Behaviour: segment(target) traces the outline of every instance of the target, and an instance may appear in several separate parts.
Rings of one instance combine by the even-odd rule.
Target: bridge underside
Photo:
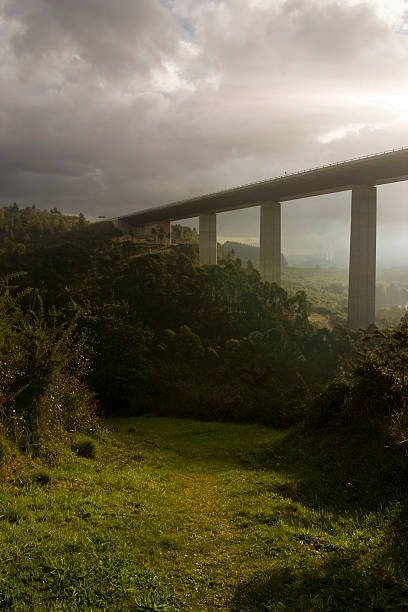
[[[399,150],[350,161],[223,191],[143,211],[115,219],[118,228],[140,228],[199,216],[200,230],[200,262],[204,265],[215,265],[217,261],[217,226],[216,213],[261,205],[260,246],[260,272],[264,280],[281,284],[281,202],[317,195],[351,190],[351,226],[349,282],[348,324],[352,329],[366,328],[375,321],[376,235],[376,186],[408,179],[408,149]]]

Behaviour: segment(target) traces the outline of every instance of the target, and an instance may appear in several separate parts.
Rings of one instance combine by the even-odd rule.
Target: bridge
[[[256,206],[260,206],[260,270],[263,280],[281,284],[281,203],[307,197],[344,191],[351,191],[351,219],[348,312],[348,326],[354,329],[366,328],[375,321],[376,241],[377,186],[398,181],[408,180],[408,147],[345,161],[208,194],[137,212],[116,218],[112,221],[120,230],[138,235],[159,231],[170,236],[170,222],[199,217],[199,240],[200,264],[214,266],[217,262],[217,213]]]

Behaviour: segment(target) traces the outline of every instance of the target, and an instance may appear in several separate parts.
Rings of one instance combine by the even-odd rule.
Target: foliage
[[[279,426],[285,426],[303,419],[308,410],[308,400],[316,385],[327,382],[352,350],[356,335],[333,325],[336,315],[331,315],[331,329],[318,327],[311,322],[309,302],[304,292],[295,290],[304,282],[296,277],[290,294],[276,285],[263,282],[253,265],[242,266],[240,260],[229,257],[216,266],[199,266],[183,249],[197,242],[197,233],[175,225],[174,236],[183,244],[152,250],[150,245],[118,236],[108,222],[89,226],[77,224],[42,246],[31,241],[30,255],[13,253],[13,260],[4,256],[0,262],[6,269],[22,269],[28,273],[19,282],[20,287],[40,287],[44,309],[55,313],[54,349],[71,342],[70,329],[73,309],[80,310],[72,332],[77,353],[89,356],[85,372],[78,363],[79,383],[73,384],[69,367],[53,371],[54,392],[47,395],[44,380],[51,378],[40,371],[51,355],[46,342],[50,332],[46,329],[41,340],[36,340],[43,352],[35,352],[38,366],[27,389],[18,401],[33,405],[29,395],[37,387],[47,421],[52,413],[51,406],[60,405],[65,414],[76,415],[75,409],[66,410],[68,396],[73,406],[92,401],[87,385],[96,393],[102,413],[119,416],[150,413],[238,421],[257,420]],[[342,281],[330,275],[321,279],[331,294],[345,300]],[[23,296],[24,321],[30,317],[32,293]],[[23,226],[28,212],[13,210],[17,225]],[[31,215],[46,222],[49,216],[61,218],[55,212],[43,214],[35,210]],[[317,285],[316,294],[323,294],[323,285]],[[57,391],[63,400],[54,402]],[[78,425],[65,423],[73,431]],[[24,347],[23,354],[28,355],[31,349]],[[286,267],[285,274],[293,273]]]
[[[83,338],[75,336],[76,317],[64,317],[54,309],[46,314],[41,298],[34,292],[18,293],[12,283],[19,279],[7,277],[0,282],[0,425],[6,436],[18,443],[21,448],[31,448],[39,451],[68,431],[91,429],[95,426],[94,403],[93,395],[87,390],[84,380],[89,368],[89,361],[86,355]],[[25,301],[30,307],[23,307]]]
[[[310,322],[305,294],[301,292],[290,295],[276,285],[262,282],[253,266],[242,267],[240,260],[230,259],[215,267],[198,265],[177,246],[152,252],[150,248],[132,240],[116,239],[106,223],[84,228],[77,236],[73,230],[69,239],[64,235],[58,244],[33,251],[29,257],[21,254],[18,265],[27,271],[27,276],[19,282],[21,286],[40,286],[44,302],[58,308],[58,312],[69,312],[72,303],[81,304],[81,316],[78,325],[88,345],[83,347],[93,361],[85,379],[97,395],[102,412],[112,415],[142,414],[149,412],[210,419],[260,420],[282,426],[297,419],[300,411],[288,408],[294,396],[293,386],[324,381],[334,372],[342,353],[349,350],[350,341],[343,332],[316,329]]]
[[[394,440],[404,451],[408,453],[408,318],[406,315],[397,327],[386,330],[376,330],[365,337],[363,349],[348,371],[339,373],[320,393],[313,397],[309,407],[309,424],[320,427],[330,423],[365,428],[371,431],[388,430]]]
[[[54,243],[59,240],[62,234],[86,226],[87,222],[81,213],[78,217],[62,215],[55,207],[49,211],[42,211],[33,206],[20,209],[15,202],[12,206],[4,206],[0,208],[0,241],[1,247],[0,254],[23,255],[34,248],[48,244]]]
[[[281,425],[293,421],[298,412],[293,408],[291,417],[288,405],[293,385],[326,380],[337,367],[339,356],[350,349],[351,341],[349,333],[338,330],[318,330],[309,323],[305,295],[300,292],[292,297],[277,286],[262,282],[258,273],[250,266],[244,269],[237,260],[215,267],[200,267],[178,251],[129,255],[129,245],[121,242],[110,249],[110,261],[96,259],[87,277],[86,294],[83,284],[71,290],[77,300],[87,297],[89,301],[83,309],[81,324],[93,341],[93,368],[89,379],[100,400],[103,411],[111,415],[143,414],[147,412],[210,419],[247,420],[259,419]],[[106,300],[110,287],[111,301]]]
[[[117,302],[112,304],[105,304],[98,306],[88,304],[82,313],[81,326],[93,340],[92,367],[88,377],[88,382],[97,393],[100,412],[122,416],[130,413],[137,414],[151,410],[149,398],[155,388],[155,373],[153,369],[153,364],[147,357],[152,344],[154,335],[153,331],[145,327],[134,314],[128,304],[124,302]]]
[[[192,228],[178,224],[173,224],[171,232],[172,232],[172,240],[176,242],[186,243],[190,243],[198,245],[199,237],[198,233],[195,228]]]
[[[49,470],[43,468],[36,471],[33,476],[33,482],[41,486],[45,486],[50,484],[52,480],[52,477],[49,471]]]
[[[72,449],[77,455],[81,457],[95,459],[97,455],[98,451],[98,446],[95,440],[91,438],[87,437],[81,437],[74,442]]]

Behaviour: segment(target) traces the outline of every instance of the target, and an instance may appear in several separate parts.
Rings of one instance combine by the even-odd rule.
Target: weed
[[[77,439],[72,448],[72,449],[77,455],[81,457],[95,459],[98,453],[98,446],[95,440],[91,438],[87,437],[84,437]]]
[[[45,486],[50,484],[52,479],[51,475],[48,471],[44,469],[39,469],[41,470],[36,471],[33,476],[33,482],[41,486]]]

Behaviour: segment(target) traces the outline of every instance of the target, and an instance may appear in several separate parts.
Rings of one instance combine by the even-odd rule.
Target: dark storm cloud
[[[64,55],[68,53],[74,62],[79,59],[92,69],[93,77],[97,76],[115,79],[128,76],[134,73],[145,73],[166,55],[174,53],[177,45],[177,32],[170,14],[159,3],[149,0],[122,0],[115,2],[107,0],[19,0],[5,0],[5,18],[17,21],[22,26],[12,38],[11,45],[16,54],[24,60],[24,65],[43,61],[50,62],[59,57],[64,62]]]
[[[114,215],[208,191],[408,143],[408,92],[404,88],[408,74],[408,50],[403,28],[403,10],[393,24],[374,9],[382,4],[288,0],[211,0],[119,0],[4,0],[0,2],[0,199],[59,206],[67,211]],[[337,209],[319,200],[310,209],[310,218],[325,228]],[[235,235],[248,225],[248,218],[238,215],[228,220]]]

